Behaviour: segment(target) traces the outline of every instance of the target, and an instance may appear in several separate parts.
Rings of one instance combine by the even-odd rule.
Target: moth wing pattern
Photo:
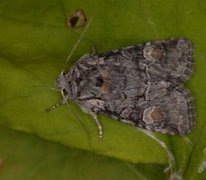
[[[117,100],[115,101],[103,102],[97,99],[95,100],[89,100],[85,103],[89,103],[85,106],[90,106],[91,108],[98,109],[98,113],[101,113],[109,116],[113,118],[121,121],[144,129],[151,130],[163,133],[175,135],[175,134],[184,135],[188,133],[193,129],[194,125],[194,117],[193,102],[190,93],[185,89],[181,86],[176,87],[167,87],[170,89],[162,89],[159,91],[165,93],[155,97],[151,95],[150,99],[144,103],[145,102],[139,103],[135,100],[125,99],[121,101]],[[115,104],[119,104],[116,107]]]
[[[192,71],[193,66],[192,57],[193,49],[190,41],[180,38],[150,42],[113,50],[109,52],[98,55],[90,55],[81,57],[69,72],[60,77],[56,82],[57,86],[61,88],[64,86],[65,97],[74,101],[85,111],[91,114],[104,114],[119,120],[141,128],[169,134],[177,134],[182,135],[190,132],[194,125],[194,115],[192,98],[187,89],[183,87],[182,83],[188,79]]]
[[[149,99],[147,104],[142,113],[142,118],[137,125],[137,126],[142,127],[149,130],[153,130],[159,132],[175,135],[175,134],[184,135],[188,133],[193,129],[194,125],[194,116],[193,101],[190,94],[188,90],[181,86],[175,86],[169,85],[166,89],[162,89],[157,93],[155,93],[160,95],[158,96],[153,96],[151,92],[151,94],[149,94]]]
[[[153,75],[157,76],[161,76],[161,78],[165,78],[168,80],[175,79],[175,81],[183,82],[187,80],[189,80],[188,79],[192,73],[193,69],[193,60],[192,58],[193,54],[193,50],[192,43],[185,39],[181,38],[179,39],[164,40],[160,41],[150,42],[144,44],[143,55],[145,57],[146,61],[150,61],[149,68],[149,72]]]

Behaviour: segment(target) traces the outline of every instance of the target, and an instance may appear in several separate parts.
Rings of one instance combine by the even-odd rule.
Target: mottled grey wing
[[[146,68],[148,74],[150,74],[152,79],[154,78],[158,79],[162,79],[179,82],[186,81],[190,76],[192,72],[193,68],[193,60],[192,58],[193,54],[193,50],[192,43],[188,40],[181,38],[177,38],[173,39],[165,40],[149,42],[143,44],[139,44],[134,46],[130,46],[126,48],[119,49],[103,54],[101,57],[108,60],[112,63],[111,61],[118,58],[121,66],[128,65],[126,60],[131,60],[135,63],[136,60],[138,63],[138,67],[142,69]],[[131,67],[132,63],[128,63],[130,67],[134,69],[135,65]]]
[[[192,60],[193,50],[192,43],[188,40],[186,40],[181,38],[179,39],[175,39],[165,40],[159,41],[149,42],[144,45],[143,54],[145,61],[149,62],[148,67],[148,73],[149,73],[154,77],[158,77],[163,78],[167,80],[179,82],[186,81],[190,76],[192,72],[193,68],[193,58]]]
[[[192,99],[190,94],[186,89],[181,86],[176,87],[172,87],[170,84],[166,89],[160,89],[159,92],[152,92],[148,94],[148,98],[147,102],[144,106],[144,108],[142,112],[142,118],[136,125],[143,128],[169,134],[176,134],[183,135],[189,132],[193,129],[194,125],[194,115],[193,104]]]
[[[161,88],[157,88],[155,93],[154,91],[155,87],[149,90],[148,94],[145,94],[144,98],[132,99],[126,98],[119,101],[118,100],[114,101],[108,101],[104,102],[104,106],[99,112],[107,115],[119,120],[133,125],[142,128],[155,131],[174,135],[175,134],[183,135],[190,132],[194,126],[194,114],[192,98],[190,94],[186,89],[181,86],[175,87],[168,83],[168,87],[165,87],[165,82],[160,82],[164,84]]]
[[[130,124],[143,128],[170,134],[184,134],[190,131],[194,125],[194,114],[191,101],[191,97],[187,92],[179,83],[185,80],[191,72],[192,68],[192,47],[190,42],[183,39],[172,39],[142,44],[112,51],[101,55],[82,57],[70,71],[70,78],[73,85],[71,86],[72,98],[80,107],[88,112],[95,113],[101,113]]]

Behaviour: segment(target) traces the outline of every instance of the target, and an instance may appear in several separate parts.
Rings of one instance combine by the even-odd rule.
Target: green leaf
[[[111,180],[124,180],[126,179],[131,180],[140,179],[149,180],[156,176],[159,180],[164,179],[162,173],[163,169],[163,165],[152,165],[142,164],[134,165],[131,163],[97,155],[88,152],[61,146],[62,145],[47,142],[36,137],[4,128],[0,127],[0,179],[5,180],[16,179],[14,180],[41,179],[45,179],[54,180],[58,179],[62,180],[66,179],[89,180]]]
[[[133,162],[167,163],[168,159],[166,149],[162,148],[159,143],[137,129],[104,116],[99,117],[103,126],[104,134],[103,144],[99,144],[97,128],[91,117],[81,112],[77,105],[72,104],[79,118],[84,122],[88,134],[65,105],[47,114],[45,109],[56,103],[61,97],[59,93],[51,90],[55,80],[61,70],[67,56],[82,33],[83,29],[72,30],[65,27],[65,21],[68,16],[77,9],[83,8],[88,18],[94,17],[88,30],[68,63],[68,68],[84,54],[90,52],[90,44],[94,45],[99,53],[113,49],[147,41],[176,37],[184,37],[189,39],[193,42],[195,49],[194,57],[196,66],[192,79],[187,83],[187,87],[191,90],[194,96],[197,116],[195,130],[188,136],[191,142],[187,143],[183,137],[155,134],[158,139],[166,143],[175,158],[174,171],[187,178],[199,178],[204,177],[205,171],[197,173],[205,157],[203,151],[206,146],[206,118],[205,114],[206,106],[206,84],[204,79],[206,71],[205,55],[206,43],[204,39],[206,29],[205,18],[206,2],[202,1],[189,0],[175,1],[146,0],[116,1],[109,0],[101,1],[61,1],[55,0],[51,1],[1,0],[0,5],[0,73],[0,124],[22,131],[30,133],[51,141],[60,143],[69,146]]]

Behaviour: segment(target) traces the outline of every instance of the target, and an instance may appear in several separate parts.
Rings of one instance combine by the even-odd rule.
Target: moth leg
[[[48,112],[52,111],[61,105],[66,104],[68,99],[69,98],[65,96],[63,91],[61,91],[61,92],[63,99],[54,105],[47,109],[45,110]]]
[[[101,124],[97,117],[97,115],[93,113],[91,113],[91,115],[93,118],[97,126],[99,134],[99,143],[102,143],[103,133],[103,129]]]
[[[46,112],[48,112],[52,111],[61,105],[65,104],[63,100],[61,100],[61,101],[50,107],[46,109]]]

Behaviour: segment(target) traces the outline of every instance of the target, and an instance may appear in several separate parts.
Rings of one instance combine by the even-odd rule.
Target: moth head
[[[59,89],[60,89],[60,90],[66,86],[66,81],[65,74],[63,73],[61,73],[58,77],[55,82],[55,86]]]
[[[70,87],[69,89],[70,82],[69,84],[70,81],[67,73],[61,73],[56,80],[55,83],[56,88],[60,90],[64,98],[68,98],[70,93],[69,92]]]
[[[67,74],[63,73],[61,73],[56,80],[55,83],[56,88],[61,91],[61,93],[63,97],[63,99],[56,104],[46,109],[47,112],[53,111],[55,109],[59,106],[66,103],[67,101],[70,97],[70,93],[68,91],[68,79]]]

